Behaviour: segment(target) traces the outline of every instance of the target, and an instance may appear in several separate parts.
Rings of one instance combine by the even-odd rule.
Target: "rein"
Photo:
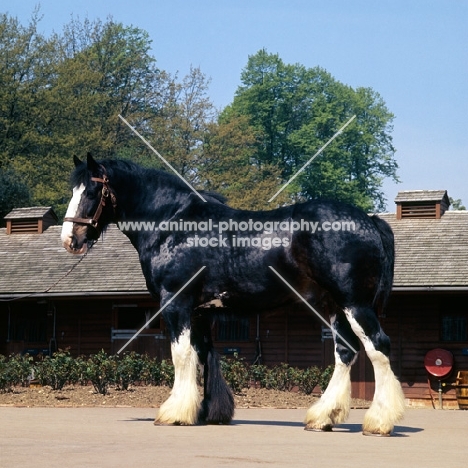
[[[110,199],[114,212],[117,204],[115,195],[109,186],[109,180],[106,173],[105,169],[102,165],[103,174],[102,178],[95,177],[91,177],[91,181],[102,183],[103,187],[101,193],[101,199],[98,205],[94,214],[91,218],[69,217],[65,217],[63,221],[71,222],[84,225],[89,225],[96,229],[98,228],[98,223],[104,207],[106,206],[106,200]]]

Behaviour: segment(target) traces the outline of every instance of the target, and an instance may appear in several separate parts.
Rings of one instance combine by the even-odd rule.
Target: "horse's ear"
[[[99,165],[89,152],[87,154],[87,169],[93,173],[97,172],[99,169]]]
[[[74,154],[73,159],[75,167],[77,167],[82,164],[82,161],[75,155]]]

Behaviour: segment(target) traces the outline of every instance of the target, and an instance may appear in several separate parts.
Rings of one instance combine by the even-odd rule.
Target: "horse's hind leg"
[[[234,398],[231,390],[222,376],[218,354],[214,349],[211,336],[210,320],[203,316],[197,316],[192,321],[192,341],[197,350],[200,361],[204,367],[204,397],[201,406],[199,419],[209,424],[227,424],[232,420],[234,413]]]
[[[396,422],[403,418],[405,405],[403,391],[391,368],[389,359],[390,351],[390,340],[381,328],[373,308],[345,308],[345,313],[355,334],[359,337],[374,368],[375,382],[376,387],[372,404],[365,416],[363,427],[363,433],[367,435],[390,435]]]
[[[161,406],[155,424],[193,425],[198,423],[201,396],[198,390],[196,379],[198,363],[198,355],[191,342],[190,309],[185,308],[182,301],[177,301],[177,305],[172,302],[164,312],[165,321],[171,336],[171,351],[175,374],[174,384],[169,398]],[[176,306],[181,308],[176,310]]]
[[[306,425],[305,430],[326,431],[331,431],[334,425],[344,422],[349,415],[351,395],[351,382],[350,375],[351,367],[355,360],[359,349],[359,341],[353,332],[348,321],[342,312],[338,312],[331,320],[335,349],[335,368],[328,386],[318,402],[317,402],[308,409],[305,420]]]

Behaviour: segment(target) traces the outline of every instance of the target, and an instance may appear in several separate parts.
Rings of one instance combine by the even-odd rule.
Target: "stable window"
[[[467,341],[468,336],[467,329],[467,316],[442,316],[441,337],[441,341]]]
[[[120,305],[116,307],[117,311],[116,324],[116,329],[136,330],[140,329],[156,312],[157,310],[153,308],[144,308],[133,306]],[[145,326],[146,329],[160,329],[161,325],[161,319],[158,315],[152,322]]]
[[[47,342],[47,310],[45,306],[37,305],[35,310],[27,310],[16,313],[11,317],[10,328],[10,340],[28,343],[39,343]]]
[[[226,314],[219,316],[218,320],[217,333],[217,341],[244,341],[249,339],[249,332],[250,322],[248,317],[240,317],[233,314]]]

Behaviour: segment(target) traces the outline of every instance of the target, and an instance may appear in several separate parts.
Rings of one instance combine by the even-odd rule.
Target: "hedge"
[[[170,360],[160,360],[133,352],[126,353],[120,356],[107,354],[104,350],[89,356],[72,357],[68,350],[59,350],[51,356],[45,356],[35,361],[30,356],[17,354],[7,357],[0,354],[0,392],[10,391],[16,386],[28,386],[31,380],[36,380],[41,386],[49,386],[55,390],[60,390],[66,385],[92,385],[98,393],[106,394],[111,386],[121,390],[128,390],[130,386],[141,385],[172,386],[174,381],[174,368]],[[302,369],[283,363],[274,367],[262,365],[251,365],[235,355],[229,358],[221,357],[221,367],[224,377],[234,392],[238,393],[252,385],[263,388],[290,391],[296,387],[301,393],[310,394],[318,386],[323,393],[332,375],[333,365],[323,370],[317,367]],[[202,384],[203,377],[198,375],[199,383]]]

